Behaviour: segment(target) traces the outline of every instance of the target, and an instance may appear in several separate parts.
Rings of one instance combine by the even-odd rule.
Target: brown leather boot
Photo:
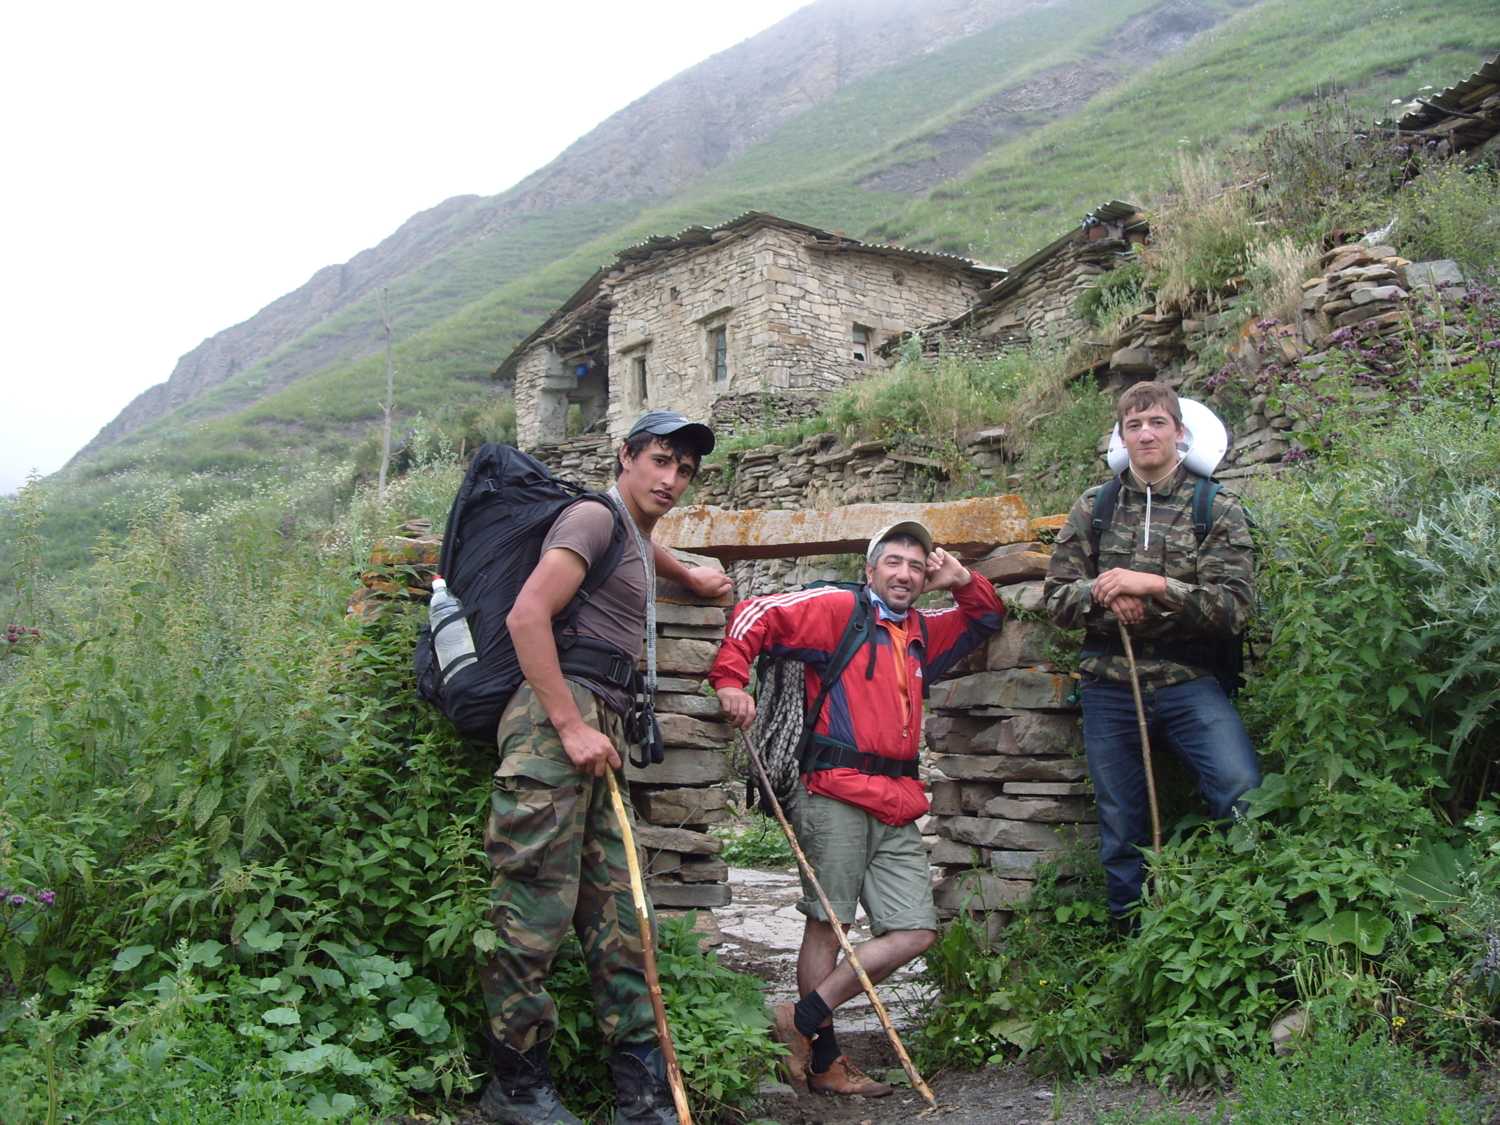
[[[809,1090],[807,1067],[811,1049],[810,1041],[796,1029],[792,1003],[773,1006],[772,1013],[774,1024],[771,1038],[790,1047],[790,1053],[781,1059],[781,1065],[789,1083],[798,1094],[807,1094]]]
[[[807,1072],[807,1084],[812,1092],[847,1096],[882,1097],[893,1093],[893,1086],[872,1079],[853,1064],[847,1054],[841,1054],[825,1073]]]

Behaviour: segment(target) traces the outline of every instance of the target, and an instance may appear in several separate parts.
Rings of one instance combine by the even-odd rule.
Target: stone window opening
[[[864,363],[870,361],[871,343],[873,336],[873,331],[870,327],[856,323],[852,331],[853,357],[856,362]]]
[[[636,404],[643,407],[648,403],[648,382],[647,359],[646,354],[642,353],[631,357],[631,385]]]
[[[708,334],[710,368],[713,383],[725,383],[728,377],[727,360],[727,325],[710,328]]]

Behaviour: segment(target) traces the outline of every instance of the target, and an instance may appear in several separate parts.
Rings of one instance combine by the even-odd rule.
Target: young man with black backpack
[[[1117,418],[1130,463],[1117,479],[1083,493],[1059,534],[1044,589],[1049,616],[1062,628],[1086,630],[1080,670],[1085,745],[1100,818],[1102,856],[1110,912],[1126,927],[1144,884],[1143,848],[1150,844],[1148,793],[1129,665],[1120,635],[1120,624],[1130,629],[1151,743],[1166,746],[1194,770],[1213,818],[1225,821],[1243,810],[1242,794],[1261,784],[1256,755],[1224,684],[1237,680],[1241,640],[1253,599],[1252,543],[1246,513],[1237,501],[1182,465],[1178,446],[1187,437],[1176,392],[1163,384],[1143,381],[1127,389],[1117,402]]]
[[[576,929],[590,974],[597,1017],[613,1052],[608,1062],[620,1094],[616,1125],[675,1125],[677,1120],[655,1031],[621,831],[611,804],[604,771],[621,769],[627,749],[626,727],[635,702],[603,665],[591,672],[588,661],[570,660],[574,637],[624,654],[618,663],[631,673],[642,652],[657,573],[710,598],[729,592],[730,579],[718,570],[686,567],[649,541],[654,525],[677,503],[715,441],[710,429],[674,412],[654,411],[638,420],[618,453],[617,482],[609,496],[617,511],[590,499],[573,503],[557,517],[541,546],[540,557],[505,620],[525,679],[499,717],[499,757],[484,845],[494,871],[491,914],[500,946],[482,973],[495,1073],[479,1104],[483,1117],[507,1125],[579,1125],[554,1090],[547,1062],[557,1011],[543,984],[568,929]],[[566,637],[554,636],[554,620],[573,600],[597,560],[609,557],[621,515],[626,529],[618,564],[581,606]]]
[[[818,700],[798,780],[786,802],[787,815],[838,919],[846,931],[862,902],[874,937],[858,948],[860,963],[876,983],[932,946],[936,929],[930,865],[916,822],[930,807],[916,769],[926,683],[944,674],[1002,626],[1004,609],[989,581],[975,578],[956,558],[933,546],[932,536],[921,523],[905,522],[886,527],[870,540],[863,589],[825,585],[737,604],[709,679],[731,724],[744,729],[755,720],[756,703],[745,691],[752,662],[762,654],[803,662],[807,698]],[[775,1036],[792,1049],[784,1064],[797,1091],[880,1097],[892,1087],[867,1077],[839,1050],[831,1012],[861,990],[848,962],[840,964],[838,938],[806,880],[798,910],[807,917],[798,962],[799,1002],[774,1008]],[[952,590],[956,608],[917,611],[912,604],[924,591]],[[844,643],[851,624],[867,624],[866,639],[851,657]]]

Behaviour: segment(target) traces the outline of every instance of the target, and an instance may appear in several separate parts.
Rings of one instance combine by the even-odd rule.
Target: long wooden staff
[[[1162,845],[1159,807],[1146,720],[1138,670],[1132,644],[1131,635],[1125,623],[1120,621],[1119,628],[1128,662],[1138,722],[1145,776],[1147,784],[1153,836],[1154,855],[1160,857]]]
[[[670,1033],[659,976],[644,885],[635,838],[614,771],[606,768],[605,776],[623,839],[643,952],[643,965],[660,1045],[678,1118],[682,1125],[693,1125],[681,1073]]]
[[[860,962],[810,864],[801,848],[773,790],[761,759],[747,732],[741,729],[740,734],[773,811],[795,855],[799,865],[812,887],[850,966],[855,973],[913,1086],[934,1110],[938,1107],[936,1098],[913,1064],[877,993],[874,985]]]

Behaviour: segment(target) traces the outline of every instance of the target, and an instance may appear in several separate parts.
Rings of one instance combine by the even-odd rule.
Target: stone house
[[[1077,314],[1076,301],[1080,293],[1093,286],[1100,276],[1126,261],[1137,246],[1146,243],[1149,233],[1147,217],[1133,204],[1110,200],[1085,217],[1081,225],[1043,247],[1013,267],[1001,281],[984,292],[972,306],[953,318],[935,319],[921,329],[925,351],[955,347],[984,354],[1046,340],[1066,345],[1088,338],[1093,329]]]
[[[636,416],[648,409],[673,409],[720,426],[768,412],[794,416],[813,412],[829,390],[887,367],[891,360],[876,352],[882,343],[934,320],[958,315],[1006,273],[962,258],[886,245],[873,245],[763,212],[749,212],[717,228],[692,227],[673,237],[658,237],[624,250],[518,346],[495,373],[498,378],[513,380],[519,445],[531,449],[564,441],[571,406],[578,405],[577,428],[620,439]]]

